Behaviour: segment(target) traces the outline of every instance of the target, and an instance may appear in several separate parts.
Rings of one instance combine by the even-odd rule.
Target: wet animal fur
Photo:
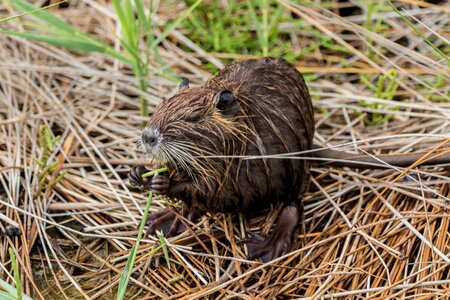
[[[310,162],[306,160],[268,159],[245,160],[235,156],[251,156],[268,155],[295,152],[311,149],[314,132],[313,108],[306,85],[300,73],[290,64],[283,59],[264,58],[246,60],[229,65],[205,84],[199,87],[182,89],[175,96],[163,100],[150,120],[149,125],[156,129],[162,138],[150,152],[162,164],[167,164],[173,171],[170,176],[170,185],[168,196],[182,200],[189,206],[202,210],[217,212],[249,211],[253,209],[263,208],[278,202],[293,203],[305,189],[308,183]],[[223,90],[231,91],[237,101],[222,110],[217,107],[216,96]]]

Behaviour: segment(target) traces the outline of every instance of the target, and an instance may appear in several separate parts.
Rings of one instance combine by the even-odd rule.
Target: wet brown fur
[[[158,129],[163,138],[153,155],[163,163],[167,163],[175,172],[171,175],[168,196],[179,199],[191,206],[204,210],[215,212],[249,211],[266,207],[274,203],[282,202],[287,204],[296,201],[307,186],[310,162],[303,160],[265,159],[244,160],[236,157],[241,155],[250,156],[268,155],[295,152],[311,149],[314,132],[313,108],[307,88],[302,77],[295,67],[281,59],[265,58],[242,61],[229,65],[204,85],[199,87],[183,89],[173,97],[163,100],[148,123]],[[231,90],[237,100],[238,112],[232,116],[223,115],[215,106],[214,97],[223,90]]]

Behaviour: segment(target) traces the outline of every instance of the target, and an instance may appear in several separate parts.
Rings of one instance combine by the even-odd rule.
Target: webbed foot
[[[250,260],[257,258],[264,262],[268,262],[276,258],[281,256],[283,252],[286,253],[290,251],[292,243],[299,221],[299,210],[297,206],[293,204],[284,207],[278,219],[278,222],[269,238],[265,238],[258,234],[252,233],[250,238],[242,240],[241,242],[246,244],[248,251]]]

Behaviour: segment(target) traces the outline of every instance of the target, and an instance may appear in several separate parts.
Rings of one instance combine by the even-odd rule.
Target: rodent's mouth
[[[170,170],[175,170],[179,169],[179,166],[178,166],[173,162],[166,159],[163,159],[157,155],[154,154],[150,152],[149,154],[153,160],[154,159],[156,161],[158,168],[166,167]]]
[[[190,177],[194,177],[196,173],[198,173],[197,169],[202,169],[203,166],[201,160],[200,162],[196,156],[195,157],[188,147],[180,147],[180,143],[170,143],[170,139],[162,139],[161,137],[161,142],[154,145],[146,148],[148,155],[154,159],[159,167],[166,167],[172,172],[177,173],[177,176],[183,178]]]
[[[170,170],[176,170],[177,168],[177,166],[172,163],[171,163],[167,161],[160,161],[159,160],[158,165],[160,168],[165,167],[166,167]]]

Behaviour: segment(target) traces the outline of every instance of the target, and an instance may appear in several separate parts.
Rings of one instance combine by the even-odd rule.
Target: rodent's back
[[[314,116],[313,107],[307,87],[303,78],[293,65],[282,59],[266,58],[259,59],[251,59],[231,64],[224,69],[216,76],[209,80],[205,86],[217,89],[228,89],[234,92],[238,97],[247,116],[262,114],[267,115],[280,120],[287,124],[291,124],[302,138],[306,137],[307,141],[312,141],[314,134]],[[295,123],[298,121],[302,123]]]
[[[249,129],[248,137],[252,142],[246,144],[245,156],[254,156],[278,154],[301,151],[311,149],[314,132],[314,121],[313,108],[308,90],[303,78],[294,66],[282,59],[264,58],[242,61],[229,65],[216,76],[209,80],[206,86],[218,89],[229,89],[236,95],[244,117],[243,121]],[[267,203],[286,202],[294,201],[305,188],[308,182],[310,162],[303,160],[277,159],[250,159],[242,162],[240,175],[238,181],[239,190],[247,191],[240,195],[248,195],[246,200],[241,203],[249,208]]]

